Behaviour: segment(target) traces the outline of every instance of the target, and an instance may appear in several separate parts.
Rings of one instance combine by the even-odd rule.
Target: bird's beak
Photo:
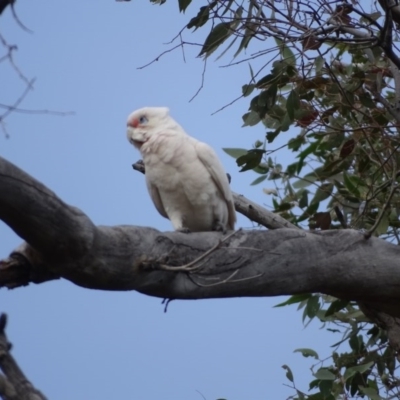
[[[140,150],[140,149],[142,145],[146,140],[139,135],[136,131],[136,134],[134,130],[128,123],[127,133],[128,139],[131,144],[136,148]]]

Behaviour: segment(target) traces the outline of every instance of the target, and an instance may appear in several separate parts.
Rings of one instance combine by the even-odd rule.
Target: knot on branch
[[[41,269],[38,265],[33,265],[23,254],[14,251],[9,257],[3,260],[0,260],[0,287],[5,287],[9,289],[13,289],[19,287],[26,286],[30,283],[40,283],[45,281],[60,278],[57,275],[45,269]]]

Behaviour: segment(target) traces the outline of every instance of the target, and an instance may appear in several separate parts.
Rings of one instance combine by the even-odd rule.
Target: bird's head
[[[139,149],[141,148],[142,144],[146,142],[152,135],[157,134],[170,118],[169,115],[169,109],[165,107],[146,107],[135,111],[130,114],[127,121],[127,135],[129,142]]]

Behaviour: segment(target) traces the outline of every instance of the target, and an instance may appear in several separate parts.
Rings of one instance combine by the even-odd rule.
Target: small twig
[[[19,98],[15,101],[14,105],[10,106],[4,113],[5,114],[0,115],[0,121],[5,119],[14,109],[18,107],[18,106],[24,99],[32,88],[33,82],[34,84],[35,79],[34,79],[29,82],[29,83]]]
[[[33,33],[33,31],[26,27],[21,21],[17,15],[14,7],[15,3],[15,1],[12,1],[10,4],[12,14],[15,20],[20,27],[25,31],[29,33]]]
[[[184,63],[186,63],[185,51],[184,49],[182,35],[180,31],[179,35],[180,41],[182,45],[181,50],[182,48],[182,55]]]
[[[227,104],[226,104],[215,111],[210,115],[214,115],[221,111],[230,106],[245,96],[241,95],[240,96],[236,98]]]
[[[6,139],[8,139],[10,136],[6,127],[6,125],[5,121],[0,119],[0,127],[3,132]]]
[[[139,70],[143,69],[158,61],[164,55],[173,51],[181,46],[181,44],[179,44],[167,50],[158,55],[157,57],[148,63],[142,66],[136,68]]]
[[[165,305],[164,308],[164,313],[167,313],[168,308],[169,304],[175,299],[169,298],[170,299],[165,298],[163,299],[161,304],[164,305]]]
[[[193,282],[197,285],[201,287],[210,287],[219,285],[227,283],[235,283],[243,281],[245,281],[257,278],[263,275],[262,273],[249,277],[232,280],[232,279],[239,271],[240,270],[236,270],[230,275],[228,277],[221,281],[209,284],[202,284],[193,280]]]
[[[238,246],[240,247],[228,247],[224,249],[229,250],[238,250],[236,249],[246,250],[262,252],[266,251],[261,249],[249,247],[244,247]],[[273,253],[279,255],[281,255],[278,253]],[[271,254],[270,252],[269,254]]]
[[[221,245],[233,236],[242,230],[241,229],[232,232],[222,239],[219,240],[218,243],[201,255],[201,256],[187,264],[182,266],[169,266],[161,263],[158,267],[163,270],[174,271],[182,271],[189,272],[201,268],[205,263],[207,257],[218,249],[219,249]],[[200,264],[197,264],[201,261],[204,261]]]
[[[203,88],[204,87],[205,75],[207,63],[207,58],[204,59],[204,64],[202,73],[201,84],[200,86],[194,95],[189,101],[190,102],[196,98],[197,96]]]
[[[7,54],[1,59],[2,61],[6,59],[8,59],[11,65],[20,79],[24,81],[29,87],[31,84],[29,80],[21,71],[14,61],[13,56],[13,52],[17,50],[17,46],[8,44],[4,38],[0,33],[0,41],[3,46],[8,50]]]
[[[171,52],[175,50],[180,47],[182,47],[185,45],[191,45],[198,46],[202,46],[201,44],[189,42],[182,41],[182,42],[175,46],[165,51],[160,54],[154,59],[148,63],[136,68],[139,70],[143,69],[158,61],[159,61],[160,58],[166,54]]]
[[[46,114],[60,116],[75,115],[75,112],[71,111],[67,111],[63,112],[64,111],[56,111],[44,109],[42,110],[33,110],[17,108],[17,107],[0,103],[0,108],[2,108],[11,111],[9,112],[13,112],[25,114]]]
[[[202,396],[203,400],[206,400],[205,396],[198,390],[195,391],[197,392]]]

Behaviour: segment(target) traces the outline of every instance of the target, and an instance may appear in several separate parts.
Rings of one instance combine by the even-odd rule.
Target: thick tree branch
[[[80,211],[64,203],[51,191],[12,164],[0,158],[0,217],[28,243],[16,250],[13,256],[19,255],[30,262],[25,262],[25,271],[21,276],[21,284],[26,284],[33,268],[38,281],[42,281],[62,277],[84,287],[107,290],[136,290],[142,293],[163,298],[188,299],[215,298],[249,296],[274,296],[286,294],[317,292],[330,294],[337,297],[377,304],[380,309],[396,316],[400,315],[397,305],[400,299],[400,248],[377,238],[365,240],[362,234],[352,230],[327,231],[319,234],[295,229],[240,231],[209,255],[202,266],[194,271],[164,271],[161,266],[182,266],[198,258],[217,243],[223,236],[216,232],[205,232],[186,234],[175,232],[162,233],[152,228],[128,226],[97,227]],[[0,285],[8,286],[11,278],[13,287],[17,285],[19,264],[14,261],[14,265],[0,271]]]
[[[10,353],[11,346],[7,339],[5,332],[5,329],[7,318],[5,314],[1,314],[0,319],[0,368],[5,375],[0,375],[0,397],[5,400],[46,400],[46,397],[39,391],[33,387],[33,386],[25,376]]]
[[[0,209],[0,218],[7,224],[20,236],[25,239],[29,238],[29,243],[33,248],[40,249],[41,253],[51,258],[53,254],[57,260],[60,256],[73,259],[87,253],[93,242],[94,227],[88,217],[79,210],[64,203],[51,191],[42,184],[10,163],[0,158],[0,178],[1,182]],[[62,236],[60,231],[62,225]]]

